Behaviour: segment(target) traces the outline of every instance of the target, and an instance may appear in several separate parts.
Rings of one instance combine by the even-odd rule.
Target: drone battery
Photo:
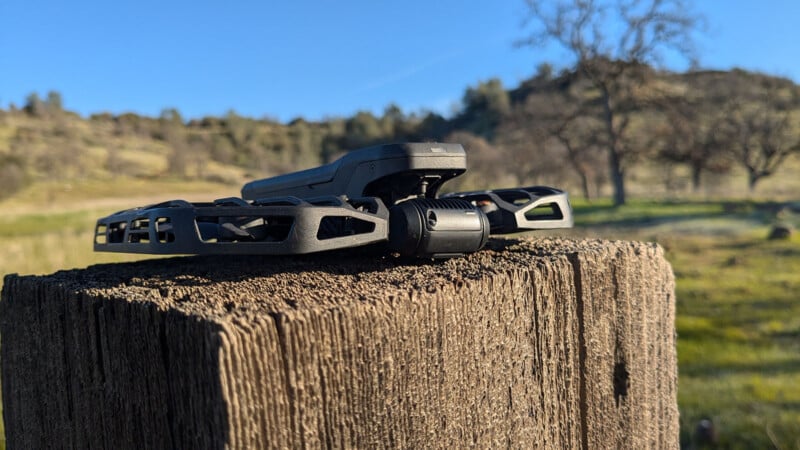
[[[389,220],[389,247],[403,256],[438,258],[449,258],[480,250],[488,240],[490,229],[489,220],[485,213],[468,202],[460,199],[438,199],[416,198],[399,203],[390,209]]]

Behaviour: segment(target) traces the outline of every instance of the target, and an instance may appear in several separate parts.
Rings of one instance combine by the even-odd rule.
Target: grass
[[[679,397],[685,441],[689,439],[693,424],[704,418],[711,418],[718,426],[720,442],[725,448],[800,448],[800,301],[800,246],[797,239],[792,242],[765,241],[761,229],[755,236],[746,234],[733,239],[705,238],[688,238],[680,245],[692,245],[703,250],[699,252],[681,251],[681,246],[671,249],[668,254],[677,270],[677,319],[679,367],[681,372]]]
[[[766,237],[775,218],[774,205],[754,202],[705,202],[683,203],[635,202],[620,208],[579,202],[576,206],[577,233],[601,237],[658,241],[664,248],[676,275],[679,376],[679,405],[681,413],[681,444],[686,447],[696,443],[695,430],[702,419],[712,420],[718,437],[718,448],[800,448],[800,294],[800,239],[796,233],[790,241],[768,241]],[[781,213],[781,221],[798,224],[798,217]]]
[[[185,200],[196,201],[239,195],[240,184],[226,184],[203,181],[187,181],[179,179],[151,179],[118,177],[113,179],[83,179],[66,182],[62,181],[39,182],[29,186],[9,198],[0,197],[0,209],[4,212],[0,216],[0,220],[21,215],[45,214],[49,216],[55,213],[80,213],[95,208],[105,208],[109,213],[130,207],[172,199],[185,197]]]
[[[719,448],[800,448],[800,301],[800,238],[796,235],[788,241],[766,241],[770,224],[775,220],[774,205],[751,201],[633,202],[618,209],[605,202],[576,202],[576,228],[565,235],[658,241],[664,248],[676,274],[679,375],[679,404],[681,412],[681,443],[687,447],[692,441],[695,428],[702,419],[712,419],[719,437]],[[99,185],[74,186],[72,193],[57,194],[59,207],[44,213],[31,212],[23,198],[4,203],[10,213],[0,219],[0,273],[47,273],[66,268],[81,267],[96,263],[136,259],[144,256],[92,253],[91,246],[94,218],[137,204],[133,199],[118,199],[110,204],[94,201],[66,201],[78,192],[95,199]],[[173,197],[208,198],[209,185],[173,187],[166,184],[142,186],[136,196],[171,192]],[[213,191],[235,194],[237,189],[216,185]],[[42,198],[43,187],[29,191],[29,198]],[[798,216],[784,214],[780,219],[798,224]]]

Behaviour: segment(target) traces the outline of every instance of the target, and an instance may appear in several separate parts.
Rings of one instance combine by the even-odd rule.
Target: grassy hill
[[[462,110],[449,119],[430,112],[407,114],[391,104],[379,118],[368,112],[314,123],[298,119],[286,124],[264,119],[245,118],[231,112],[224,116],[185,119],[174,109],[166,110],[157,118],[126,114],[96,114],[86,119],[63,109],[60,101],[38,101],[21,109],[0,110],[0,198],[8,198],[24,188],[41,182],[69,185],[99,181],[114,184],[118,178],[141,180],[174,179],[240,185],[243,181],[311,167],[331,160],[348,150],[383,142],[426,140],[459,140],[470,152],[470,178],[460,182],[462,188],[488,187],[481,180],[503,180],[508,184],[550,184],[565,187],[575,195],[604,196],[610,192],[603,143],[599,141],[593,87],[578,74],[567,72],[558,75],[540,74],[507,91],[498,80],[489,80],[465,91]],[[723,120],[731,121],[752,111],[784,115],[789,126],[777,137],[800,150],[800,87],[788,80],[742,71],[718,72],[660,73],[648,68],[647,76],[635,84],[625,119],[630,122],[631,148],[625,166],[632,195],[684,195],[692,193],[713,196],[747,193],[746,169],[728,151],[735,143],[717,142],[698,187],[691,184],[692,148],[701,144],[687,138]],[[770,181],[775,174],[798,168],[798,156],[791,156],[759,183],[756,196],[785,198],[800,187],[787,176],[780,184]],[[553,133],[562,123],[577,150],[571,155]],[[580,105],[580,119],[567,123]]]

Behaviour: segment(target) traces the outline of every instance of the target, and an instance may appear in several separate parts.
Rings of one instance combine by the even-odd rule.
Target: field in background
[[[766,240],[772,225],[777,222],[800,225],[800,215],[771,203],[718,201],[711,202],[636,202],[618,209],[602,204],[577,204],[577,227],[569,235],[654,241],[663,246],[676,276],[679,377],[679,399],[682,445],[697,444],[697,429],[702,420],[710,420],[718,437],[720,448],[800,448],[800,294],[800,237],[796,232],[790,240]]]
[[[11,198],[0,203],[0,247],[2,254],[0,261],[0,273],[38,274],[49,273],[57,270],[88,266],[92,264],[143,259],[139,256],[109,253],[94,253],[91,248],[96,219],[120,210],[159,202],[172,199],[184,199],[190,201],[207,201],[211,199],[239,195],[239,187],[205,182],[190,182],[150,181],[126,179],[118,182],[110,190],[107,182],[91,181],[73,184],[36,185]]]
[[[659,241],[675,270],[677,285],[677,324],[680,376],[679,403],[681,410],[682,443],[689,444],[701,419],[712,420],[723,448],[800,448],[800,301],[800,238],[797,234],[789,241],[767,241],[768,228],[777,220],[800,225],[799,216],[769,203],[750,201],[694,201],[653,202],[637,201],[617,209],[607,203],[576,201],[576,229],[560,233],[564,235]],[[95,218],[121,209],[174,198],[197,200],[236,195],[239,187],[208,183],[122,181],[115,184],[113,195],[106,195],[107,184],[37,185],[0,204],[0,273],[40,274],[98,263],[138,259],[144,256],[92,253],[91,244]]]

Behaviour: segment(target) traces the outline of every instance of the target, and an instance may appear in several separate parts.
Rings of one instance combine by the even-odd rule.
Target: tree
[[[792,131],[790,109],[781,106],[776,93],[768,91],[760,102],[748,103],[736,99],[732,100],[728,110],[728,132],[731,137],[731,151],[735,160],[745,168],[748,174],[748,186],[751,192],[755,190],[757,184],[761,179],[773,175],[790,154],[800,153],[800,140]]]
[[[159,120],[160,128],[158,133],[162,140],[166,142],[170,149],[167,159],[169,173],[182,177],[186,176],[189,163],[189,157],[190,149],[187,143],[186,131],[180,113],[175,108],[167,108],[161,111]]]
[[[437,113],[428,111],[417,125],[415,131],[410,135],[412,141],[441,141],[449,133],[453,130],[452,123]]]
[[[698,101],[683,96],[669,100],[662,108],[667,118],[665,126],[657,133],[661,141],[659,158],[669,163],[678,163],[687,165],[691,172],[692,190],[699,193],[704,173],[720,174],[729,172],[731,167],[731,159],[728,151],[731,141],[726,129],[727,116],[724,111],[720,111],[717,105],[708,98],[704,98]]]
[[[43,117],[46,113],[47,109],[45,103],[41,99],[37,93],[33,92],[26,97],[26,102],[23,109],[26,113],[32,116],[39,117]]]
[[[506,165],[506,155],[503,149],[493,146],[484,139],[469,132],[461,130],[447,135],[444,141],[460,143],[469,155],[469,170],[464,174],[447,183],[445,188],[449,191],[464,191],[516,185],[518,181],[513,174],[508,171]]]
[[[396,142],[408,140],[408,136],[413,133],[413,127],[408,121],[408,119],[400,107],[392,103],[384,109],[383,115],[380,120],[381,122],[383,132],[388,139]]]
[[[223,164],[233,164],[235,161],[236,151],[228,137],[222,134],[212,134],[212,142],[210,148],[210,158]]]
[[[63,111],[63,102],[62,97],[60,93],[56,91],[49,91],[45,103],[47,108],[49,112],[54,113],[59,113]]]
[[[290,138],[292,150],[291,159],[294,166],[299,168],[311,167],[320,164],[320,154],[321,138],[317,135],[312,127],[305,120],[296,120],[288,126],[288,137]]]
[[[554,72],[552,64],[545,62],[538,64],[536,74],[534,78],[536,81],[545,82],[552,80]]]
[[[229,110],[225,117],[225,127],[228,135],[234,147],[241,149],[251,137],[252,133],[252,129],[251,125],[247,119],[239,115],[233,110]]]
[[[381,141],[384,137],[382,128],[380,123],[371,112],[363,111],[359,111],[356,115],[346,121],[346,127],[345,146],[347,150],[353,150],[375,144]]]
[[[597,149],[602,145],[594,131],[598,129],[596,119],[578,114],[573,115],[566,115],[557,120],[552,126],[552,135],[563,148],[566,154],[566,159],[570,166],[580,179],[582,193],[585,199],[591,199],[590,182],[594,181],[597,192],[605,180],[603,176],[597,172],[598,163],[597,159],[598,153]]]
[[[501,80],[494,78],[480,83],[476,88],[467,88],[462,101],[464,106],[462,111],[456,119],[457,127],[466,129],[473,133],[489,140],[493,138],[495,129],[510,110],[510,101],[508,93],[503,86]]]
[[[497,141],[504,148],[508,149],[509,171],[516,174],[520,182],[547,177],[557,177],[556,184],[563,185],[572,172],[578,177],[583,194],[586,199],[591,197],[591,185],[598,190],[605,179],[601,170],[602,138],[600,121],[586,109],[590,106],[580,101],[587,87],[585,82],[576,82],[575,77],[567,75],[548,82],[540,81],[535,94],[527,95],[523,101],[517,103],[509,117],[499,129]]]
[[[159,119],[161,123],[165,123],[177,127],[183,127],[184,123],[183,119],[179,111],[175,108],[165,108],[161,111]]]
[[[632,144],[630,137],[630,112],[635,110],[637,89],[646,81],[647,64],[659,64],[666,51],[672,50],[693,60],[692,33],[699,27],[699,20],[681,0],[615,0],[605,3],[593,0],[563,0],[552,2],[545,0],[526,0],[530,12],[529,23],[533,28],[528,37],[520,41],[520,45],[539,46],[555,42],[573,55],[575,70],[591,82],[596,92],[595,96],[585,100],[599,105],[598,114],[602,118],[609,172],[614,191],[614,205],[623,205],[626,200],[625,180],[626,169],[636,158],[637,149]]]

